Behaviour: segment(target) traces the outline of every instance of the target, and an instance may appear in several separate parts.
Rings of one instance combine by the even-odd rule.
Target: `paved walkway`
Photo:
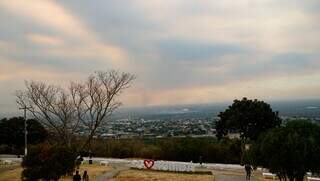
[[[118,167],[120,168],[116,168],[113,170],[109,171],[102,175],[94,179],[94,181],[108,181],[108,180],[113,178],[117,176],[119,173],[119,172],[130,169],[126,167]]]
[[[245,176],[228,175],[215,175],[215,181],[246,181],[246,180]],[[250,181],[257,181],[259,180],[255,178],[251,178]]]
[[[242,169],[218,169],[220,170],[214,169],[209,169],[200,167],[196,167],[196,171],[202,172],[200,171],[207,172],[212,172],[215,181],[246,181],[246,178]],[[100,176],[95,178],[94,181],[107,181],[117,176],[121,171],[127,170],[130,169],[123,164],[121,163],[119,164],[113,164],[111,165],[115,168],[112,170],[111,170]],[[259,179],[255,177],[253,177],[249,180],[252,181],[259,181]]]

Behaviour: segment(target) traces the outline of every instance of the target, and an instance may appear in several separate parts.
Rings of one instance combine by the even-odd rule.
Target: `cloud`
[[[205,0],[201,1],[195,0],[186,1],[180,0],[163,1],[159,0],[138,0],[118,1],[114,0],[95,2],[83,0],[58,1],[48,0],[32,0],[28,1],[2,0],[0,4],[0,19],[2,23],[0,35],[0,84],[3,94],[9,97],[9,92],[23,86],[23,78],[50,80],[54,82],[82,79],[95,70],[117,69],[135,74],[137,77],[132,88],[126,91],[122,99],[126,105],[146,105],[192,103],[228,100],[245,96],[256,98],[278,98],[313,97],[320,96],[318,83],[319,55],[320,42],[317,38],[320,30],[319,19],[320,2],[316,0],[305,1],[293,0],[278,1],[274,0],[251,1],[245,0],[223,0],[219,1]]]
[[[175,40],[169,39],[171,40],[164,40],[159,43],[160,53],[160,54],[164,60],[167,59],[170,61],[176,60],[181,61],[199,61],[211,59],[216,58],[218,58],[224,55],[231,54],[236,54],[244,50],[244,48],[239,46],[234,45],[222,44],[217,44],[209,42],[200,41],[182,40]]]
[[[0,81],[6,80],[7,78],[7,76],[2,74],[0,74]]]
[[[125,50],[124,50],[117,46],[100,41],[95,35],[95,34],[73,15],[70,13],[63,7],[54,1],[46,0],[40,1],[32,0],[27,2],[21,1],[13,1],[5,0],[0,2],[0,6],[4,7],[5,9],[22,17],[28,16],[33,20],[42,25],[55,29],[63,34],[68,37],[78,39],[90,52],[90,49],[94,49],[96,52],[91,54],[94,56],[99,52],[99,56],[110,63],[115,66],[119,66],[120,65],[125,66],[127,56]],[[44,41],[44,36],[41,41]],[[39,37],[37,37],[37,38],[39,42]],[[45,41],[49,41],[47,39]]]
[[[74,73],[67,72],[55,71],[49,68],[42,67],[41,69],[27,63],[16,61],[12,59],[8,59],[1,56],[1,53],[0,55],[0,97],[1,101],[0,106],[0,117],[6,115],[11,116],[15,116],[19,114],[18,108],[15,101],[15,90],[21,90],[25,89],[24,85],[24,80],[34,80],[45,81],[46,83],[59,85],[64,86],[68,85],[69,80],[84,80],[86,75]]]
[[[73,79],[77,79],[77,77],[81,78],[84,77],[79,74],[66,72],[66,71],[63,72],[43,67],[40,69],[29,64],[28,63],[16,61],[12,59],[8,59],[0,56],[0,63],[5,66],[0,66],[1,77],[5,77],[1,80],[0,81],[5,81],[11,84],[16,83],[18,85],[14,87],[19,87],[24,86],[24,80],[40,80],[48,82],[57,83],[67,82],[73,78]]]
[[[50,27],[73,36],[85,36],[85,38],[90,39],[90,33],[86,32],[86,28],[74,17],[70,14],[62,7],[58,4],[53,1],[46,0],[40,1],[32,0],[27,2],[21,1],[15,1],[5,0],[1,2],[1,6],[21,16],[26,16],[31,18],[39,23]]]
[[[230,101],[239,98],[246,97],[254,99],[271,100],[297,99],[301,98],[301,92],[304,93],[303,99],[313,98],[317,97],[319,94],[320,85],[317,83],[320,77],[319,73],[313,75],[282,77],[278,77],[275,79],[272,77],[268,77],[256,79],[248,79],[240,80],[223,84],[190,87],[186,88],[179,88],[139,93],[137,93],[145,99],[144,105],[170,105],[178,103],[181,104],[210,103],[214,101],[218,102],[225,101]]]
[[[279,52],[285,52],[289,49],[296,51],[306,50],[313,51],[317,50],[315,44],[319,45],[319,41],[311,38],[317,35],[315,30],[320,28],[316,23],[319,16],[307,10],[309,6],[319,7],[319,2],[285,1],[280,2],[272,0],[253,1],[239,0],[236,2],[230,0],[216,1],[202,1],[200,4],[197,0],[186,3],[183,1],[174,1],[167,3],[150,1],[143,4],[149,13],[147,17],[162,24],[170,34],[165,35],[169,37],[190,38],[199,40],[214,41],[222,43],[238,43],[266,51]]]
[[[34,34],[32,33],[27,35],[27,39],[31,41],[32,42],[37,43],[42,45],[55,46],[59,46],[63,45],[63,40],[59,38],[51,36],[38,34]]]
[[[231,76],[237,79],[255,79],[261,77],[273,77],[275,78],[283,76],[291,76],[311,74],[316,73],[320,67],[320,65],[317,63],[320,56],[317,54],[301,53],[287,52],[289,53],[268,54],[258,57],[253,57],[254,62],[243,63],[228,71],[227,75]]]

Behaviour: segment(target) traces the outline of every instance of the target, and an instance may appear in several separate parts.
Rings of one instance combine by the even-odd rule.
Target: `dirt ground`
[[[18,165],[0,165],[0,181],[19,181],[21,180],[21,176],[22,168]],[[96,165],[91,165],[85,164],[81,166],[79,170],[81,175],[82,175],[84,170],[87,170],[90,178],[92,181],[96,176],[101,175],[106,172],[114,168],[112,168],[112,167]],[[72,181],[72,176],[67,176],[69,177],[63,177],[59,180],[64,181]]]
[[[119,173],[119,175],[115,178],[111,180],[114,181],[129,181],[127,180],[134,181],[173,181],[171,180],[180,181],[213,181],[213,176],[211,175],[192,174],[182,173],[178,173],[162,172],[158,171],[142,170],[127,170]]]
[[[21,169],[20,165],[0,165],[0,180],[3,181],[19,181],[21,180],[21,176],[22,168]]]
[[[213,175],[190,174],[184,173],[176,173],[156,171],[144,170],[126,170],[120,172],[118,176],[111,181],[169,181],[173,180],[182,181],[210,181],[214,180],[214,175],[224,175],[239,176],[244,175],[244,170],[212,170]],[[22,168],[18,165],[0,165],[0,181],[17,181],[21,180],[21,176]],[[82,175],[84,170],[88,171],[91,181],[96,177],[114,169],[114,168],[109,166],[91,165],[85,164],[80,167],[80,174]],[[257,179],[263,181],[270,181],[273,179],[263,179],[260,171],[254,171],[253,176]],[[59,180],[64,181],[71,181],[73,177],[69,176],[70,177],[63,177]]]
[[[245,174],[244,170],[212,170],[213,175],[217,175],[234,176],[243,176],[244,178]],[[276,181],[279,179],[274,179],[274,180],[271,178],[263,178],[262,173],[263,172],[255,170],[254,172],[253,170],[252,177],[253,179],[251,180],[268,181]]]
[[[81,165],[79,171],[79,173],[82,177],[84,171],[87,170],[89,177],[90,180],[92,180],[97,176],[104,174],[104,173],[109,171],[113,169],[112,167],[106,166],[102,166],[94,164],[93,165],[85,164],[83,165]],[[72,176],[67,176],[69,177],[63,177],[60,179],[58,180],[63,181],[72,181]]]

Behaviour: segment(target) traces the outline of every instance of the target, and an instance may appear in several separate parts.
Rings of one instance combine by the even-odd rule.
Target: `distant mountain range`
[[[135,118],[139,117],[143,118],[147,118],[152,117],[153,119],[171,117],[183,118],[206,117],[215,117],[220,112],[225,110],[233,102],[228,102],[230,103],[202,104],[185,105],[165,106],[159,106],[137,107],[123,107],[117,110],[113,115],[114,119],[131,117]],[[295,101],[270,101],[267,103],[271,104],[273,110],[279,112],[280,116],[297,117],[318,118],[320,121],[320,100],[299,100]],[[17,116],[16,113],[7,113],[1,114],[0,112],[0,119],[6,116]]]
[[[156,106],[133,108],[122,108],[114,113],[114,117],[140,117],[151,116],[153,117],[158,116],[162,117],[166,115],[169,116],[184,116],[182,117],[190,116],[192,117],[201,115],[202,116],[217,116],[219,112],[224,111],[232,102],[228,103],[210,104],[179,105],[173,106]],[[294,101],[272,101],[268,102],[272,107],[273,110],[279,112],[280,116],[292,117],[296,117],[319,118],[320,120],[320,100],[298,100]]]

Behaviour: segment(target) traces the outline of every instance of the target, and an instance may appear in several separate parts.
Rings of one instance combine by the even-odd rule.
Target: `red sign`
[[[144,164],[147,169],[151,169],[152,168],[154,164],[154,160],[144,160]]]

